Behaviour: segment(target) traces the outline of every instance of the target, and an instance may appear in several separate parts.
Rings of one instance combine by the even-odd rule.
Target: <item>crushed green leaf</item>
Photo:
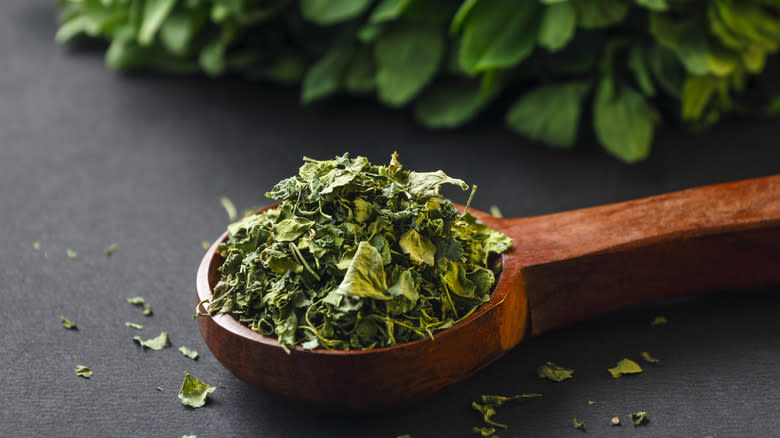
[[[60,315],[62,324],[66,329],[71,329],[75,330],[79,328],[78,327],[76,323],[62,315]]]
[[[198,408],[204,406],[206,402],[207,395],[213,392],[217,388],[198,379],[188,372],[185,372],[185,376],[181,387],[179,391],[178,396],[182,404],[194,408]]]
[[[142,310],[142,314],[146,316],[151,316],[153,313],[152,309],[151,304],[147,303],[144,303],[143,306]]]
[[[656,364],[660,363],[660,360],[651,356],[648,352],[641,352],[641,355],[643,359],[649,363]]]
[[[183,355],[190,358],[191,359],[196,360],[199,356],[198,352],[189,348],[190,347],[182,346],[178,349]]]
[[[105,248],[104,253],[108,256],[112,255],[114,253],[118,250],[118,244],[114,243]]]
[[[506,429],[508,426],[504,424],[493,422],[492,418],[496,413],[495,406],[486,404],[480,404],[476,402],[472,402],[472,408],[476,410],[482,414],[484,422],[490,425]]]
[[[154,350],[162,350],[170,345],[170,340],[169,336],[167,332],[161,332],[161,334],[154,338],[145,340],[138,336],[133,337],[133,340],[138,343],[143,347],[148,348]]]
[[[198,438],[197,435],[182,435],[182,438]]]
[[[598,402],[594,401],[588,401],[588,405],[590,405],[590,406],[598,404]]]
[[[207,250],[211,247],[211,243],[210,243],[206,241],[202,241],[201,243],[201,247],[205,250]]]
[[[143,305],[145,301],[143,297],[137,296],[136,297],[128,298],[125,300],[129,303],[135,305]]]
[[[574,419],[573,417],[572,422],[574,428],[582,431],[585,432],[587,428],[584,422],[579,422],[575,417]]]
[[[135,296],[137,297],[127,298],[127,302],[134,305],[142,307],[142,314],[146,316],[150,316],[153,314],[151,304],[145,302],[144,298],[139,296]]]
[[[493,427],[474,427],[473,426],[472,431],[484,437],[488,437],[494,435],[496,431],[497,430]]]
[[[78,259],[79,256],[77,252],[71,249],[66,249],[66,252],[69,259],[73,260]]]
[[[35,241],[34,243],[33,241],[33,249],[37,251],[41,249],[41,245],[39,241]]]
[[[617,426],[621,425],[621,422],[619,417],[617,415],[610,420],[610,426]]]
[[[125,322],[125,325],[128,327],[133,328],[138,330],[142,330],[143,329],[143,325],[131,322]]]
[[[643,425],[649,422],[648,416],[647,412],[641,411],[640,412],[636,412],[632,413],[629,414],[629,417],[633,425],[636,426]]]
[[[651,326],[655,327],[660,326],[664,326],[668,324],[668,320],[666,317],[662,316],[658,316],[654,318],[655,319],[651,322]]]
[[[228,216],[230,221],[235,221],[238,217],[237,209],[233,203],[228,197],[223,196],[219,199],[221,204],[225,210]]]
[[[74,368],[75,375],[83,377],[88,379],[89,378],[93,375],[93,371],[89,367],[81,365],[76,365],[75,370]]]
[[[160,386],[159,385],[156,389],[161,392],[165,390],[164,387]]]
[[[519,400],[523,400],[543,397],[543,394],[534,393],[529,394],[520,394],[512,396],[486,395],[481,395],[482,403],[496,407],[502,406],[504,404],[511,401]]]
[[[635,362],[629,359],[624,358],[613,368],[609,368],[608,370],[614,378],[618,378],[626,374],[636,374],[642,372],[642,368]]]
[[[504,217],[501,211],[497,205],[492,205],[489,207],[489,211],[491,215],[498,218],[502,218]]]
[[[560,382],[573,377],[574,370],[561,367],[552,362],[546,362],[545,364],[538,367],[537,370],[538,376],[541,378],[546,378],[556,382]]]
[[[218,247],[225,261],[220,268],[221,276],[208,307],[208,314],[228,313],[257,333],[276,338],[287,352],[299,345],[306,349],[372,349],[432,337],[435,332],[450,327],[469,315],[489,298],[499,267],[491,263],[491,256],[508,250],[512,239],[487,227],[470,214],[458,212],[454,205],[438,193],[444,183],[468,189],[462,180],[451,178],[442,171],[420,172],[404,170],[394,153],[388,166],[373,165],[364,157],[351,158],[346,154],[331,160],[321,161],[305,158],[298,175],[281,181],[266,196],[282,201],[278,206],[244,218],[228,226],[229,238]]]

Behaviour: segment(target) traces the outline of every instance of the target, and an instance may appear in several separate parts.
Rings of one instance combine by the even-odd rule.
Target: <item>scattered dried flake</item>
[[[617,415],[610,420],[610,426],[620,426],[621,424],[620,418]]]
[[[41,249],[41,245],[39,241],[35,241],[34,243],[33,241],[33,249],[37,251]]]
[[[648,352],[642,352],[641,355],[643,359],[649,363],[656,364],[660,363],[660,360],[651,356]]]
[[[573,427],[576,429],[580,430],[584,432],[586,431],[586,426],[584,422],[578,422],[576,418],[574,418],[572,419]]]
[[[77,252],[71,249],[66,249],[66,252],[69,259],[73,260],[78,259],[79,256]]]
[[[64,328],[68,329],[77,330],[78,328],[77,324],[73,321],[67,318],[63,315],[59,315],[61,316],[61,321]]]
[[[179,391],[178,396],[182,404],[194,408],[198,408],[204,406],[206,402],[207,395],[214,391],[217,388],[203,382],[187,372],[185,372],[185,377]]]
[[[114,243],[105,248],[106,249],[104,251],[107,256],[113,255],[112,254],[118,250],[118,245]]]
[[[201,243],[201,247],[205,250],[207,250],[211,247],[211,243],[210,243],[206,241],[202,241]]]
[[[645,425],[649,421],[647,412],[643,411],[631,413],[630,412],[629,417],[631,421],[634,426]]]
[[[138,336],[133,337],[134,341],[139,343],[143,347],[148,348],[154,350],[162,350],[170,345],[170,340],[169,336],[167,332],[161,332],[161,334],[154,338],[145,340]]]
[[[476,402],[472,402],[472,408],[476,410],[482,414],[484,422],[490,425],[506,429],[508,426],[504,424],[493,422],[492,418],[496,413],[495,406],[491,405],[486,405],[480,404]]]
[[[590,405],[590,406],[598,404],[598,402],[594,401],[588,401],[588,405]]]
[[[221,204],[225,210],[228,216],[230,221],[235,221],[238,216],[237,210],[235,206],[231,200],[227,196],[223,196],[219,199]]]
[[[520,394],[511,396],[489,395],[481,395],[481,399],[484,404],[496,407],[502,406],[504,404],[511,401],[538,398],[540,398],[544,395],[536,393],[532,393],[530,394]]]
[[[89,378],[93,375],[93,371],[89,367],[81,365],[76,365],[75,370],[74,368],[75,375],[83,377],[88,379]]]
[[[198,438],[197,435],[182,435],[182,438]]]
[[[161,392],[165,390],[164,387],[160,386],[159,385],[156,389]]]
[[[199,356],[198,352],[189,348],[190,347],[182,346],[178,349],[183,355],[190,358],[194,360],[196,360]]]
[[[552,362],[546,362],[545,364],[538,367],[537,370],[538,376],[541,378],[546,378],[556,382],[560,382],[573,377],[574,370],[561,367],[557,365]]]
[[[635,362],[629,359],[625,358],[618,363],[614,368],[609,368],[608,370],[614,378],[619,378],[623,375],[628,374],[637,374],[642,372],[642,368]]]
[[[142,330],[143,329],[143,325],[131,322],[125,322],[125,325],[128,327],[133,328],[138,330]]]
[[[493,427],[473,427],[472,431],[475,433],[479,434],[484,437],[494,436],[492,435],[496,433],[496,429]]]
[[[153,313],[151,305],[152,304],[146,303],[143,305],[142,314],[146,316],[151,316]]]
[[[651,322],[651,326],[656,327],[660,326],[664,326],[668,324],[668,320],[666,317],[662,316],[658,316]]]
[[[497,205],[492,205],[489,207],[489,211],[491,215],[498,218],[502,218],[504,217],[501,211]]]
[[[135,297],[127,298],[126,301],[131,304],[136,305],[143,305],[145,301],[143,297],[137,296]]]

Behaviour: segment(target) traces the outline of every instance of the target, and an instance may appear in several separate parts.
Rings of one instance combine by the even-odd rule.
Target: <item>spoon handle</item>
[[[620,203],[531,218],[510,219],[496,222],[498,227],[515,239],[514,251],[519,259],[519,278],[527,296],[531,330],[534,335],[596,315],[650,300],[702,292],[780,283],[780,175],[698,188]]]

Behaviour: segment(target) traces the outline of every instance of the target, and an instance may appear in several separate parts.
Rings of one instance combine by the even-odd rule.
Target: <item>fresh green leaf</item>
[[[412,1],[413,0],[381,0],[377,5],[368,20],[373,23],[379,23],[396,20],[400,17]]]
[[[573,146],[576,139],[582,107],[582,101],[591,88],[590,83],[582,81],[561,84],[542,86],[531,91],[514,102],[506,116],[506,124],[515,131],[537,141],[542,141],[556,148],[569,148]]]
[[[376,84],[380,100],[391,106],[401,106],[407,103],[417,95],[431,80],[439,68],[444,51],[444,35],[442,31],[433,27],[424,27],[409,25],[397,25],[379,37],[375,44],[374,51],[376,66]]]
[[[552,52],[560,50],[568,44],[575,34],[577,23],[577,12],[573,5],[569,2],[560,2],[548,5],[545,9],[539,31],[538,40],[538,44]]]
[[[194,408],[199,408],[205,405],[208,394],[212,393],[217,388],[198,379],[186,371],[183,382],[179,391],[178,396],[182,404]]]
[[[138,336],[133,337],[133,340],[143,347],[148,348],[154,350],[161,350],[171,345],[169,336],[167,332],[162,332],[157,337],[145,340]]]
[[[607,369],[614,378],[619,378],[623,375],[630,374],[637,374],[643,371],[641,367],[635,362],[629,359],[624,358],[613,368]]]
[[[299,82],[303,78],[305,69],[303,61],[299,57],[293,56],[285,56],[278,59],[263,71],[264,76],[281,83],[287,84]]]
[[[601,144],[612,155],[628,163],[634,163],[647,157],[651,148],[654,126],[659,118],[657,112],[645,99],[642,95],[626,84],[615,85],[610,76],[603,78],[596,94],[594,105],[594,128]]]
[[[446,129],[458,127],[466,123],[472,119],[487,105],[488,101],[484,99],[480,87],[451,87],[439,85],[435,86],[418,100],[415,109],[415,116],[418,121],[431,128]]]
[[[541,378],[546,378],[553,381],[557,382],[561,382],[568,379],[573,377],[574,370],[561,367],[552,362],[546,362],[545,364],[538,367],[537,370],[538,376]]]
[[[307,20],[320,25],[325,26],[333,25],[348,20],[355,18],[363,13],[369,7],[372,2],[371,0],[300,0],[301,15]]]
[[[637,4],[646,8],[650,10],[660,12],[666,12],[669,8],[669,4],[668,0],[636,0]]]
[[[158,31],[176,4],[176,0],[146,0],[143,4],[143,15],[140,28],[138,32],[138,41],[141,45],[146,46],[150,45],[154,39]]]
[[[622,21],[626,16],[631,5],[630,0],[569,0],[577,11],[578,21],[580,26],[585,29],[597,29],[612,26]]]
[[[652,80],[652,76],[646,58],[646,49],[642,46],[636,46],[629,51],[628,66],[634,74],[635,81],[645,96],[652,97],[656,94],[656,91]]]
[[[373,91],[376,87],[376,69],[372,50],[370,46],[364,46],[356,51],[346,70],[344,78],[344,87],[349,91],[355,93],[363,93]]]
[[[69,329],[77,330],[78,328],[77,324],[63,315],[59,315],[61,316],[61,321],[64,328]]]
[[[649,421],[647,412],[641,411],[640,412],[636,412],[628,414],[631,421],[634,426],[644,425],[648,423]]]
[[[190,348],[185,346],[181,346],[180,348],[179,346],[179,351],[185,356],[191,359],[196,360],[199,356],[198,352]]]
[[[85,378],[88,379],[93,375],[93,371],[89,367],[81,365],[76,365],[75,369],[74,370],[76,376],[80,376]]]
[[[497,68],[510,68],[520,63],[530,55],[535,47],[542,8],[535,2],[528,3],[523,7],[517,7],[512,0],[481,0],[470,8],[462,24],[463,28],[459,51],[459,64],[462,70],[470,74]]]
[[[352,48],[346,47],[336,46],[328,52],[321,58],[308,70],[303,79],[301,94],[301,103],[306,104],[327,97],[338,91],[341,87],[344,73],[352,55]]]

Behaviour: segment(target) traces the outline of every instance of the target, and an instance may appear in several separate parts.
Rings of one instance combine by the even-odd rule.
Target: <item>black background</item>
[[[659,130],[652,157],[639,165],[626,166],[606,156],[587,138],[574,153],[556,153],[511,134],[502,127],[500,112],[490,112],[465,130],[437,134],[417,126],[407,112],[386,110],[369,99],[340,99],[305,109],[298,106],[297,90],[235,80],[212,80],[141,75],[124,77],[105,71],[99,50],[67,50],[54,44],[56,2],[45,0],[4,1],[0,24],[0,224],[3,235],[0,269],[0,436],[96,436],[303,437],[468,437],[481,420],[469,406],[480,394],[542,392],[545,398],[502,408],[495,419],[511,426],[499,436],[581,436],[570,424],[574,417],[588,424],[588,436],[732,437],[777,435],[780,428],[780,340],[780,289],[739,290],[649,304],[588,321],[528,341],[471,378],[419,404],[400,407],[369,418],[330,417],[252,389],[226,371],[209,353],[193,319],[195,271],[203,254],[200,241],[216,239],[228,221],[217,199],[226,194],[241,208],[267,203],[263,195],[275,182],[296,172],[303,155],[324,159],[347,151],[384,164],[395,149],[408,169],[444,170],[479,186],[473,206],[484,210],[497,203],[506,216],[529,216],[630,199],[695,186],[772,174],[780,170],[779,126],[775,120],[730,121],[699,137],[671,126]],[[204,408],[194,410],[179,404],[176,393],[186,370],[218,387]],[[548,360],[576,369],[574,379],[558,384],[537,379],[534,368]],[[155,337],[161,330],[169,331],[174,347],[161,351],[143,351],[131,341],[133,336]],[[614,380],[606,370],[624,357],[634,358],[646,368],[641,375]],[[146,318],[124,298],[142,295],[153,305],[154,315]],[[628,412],[647,410],[651,424],[634,429],[627,421]],[[76,364],[90,365],[95,374],[89,381],[73,375]],[[661,366],[646,366],[638,357],[645,350],[662,359]],[[196,362],[176,351],[183,344],[201,352]],[[657,314],[669,317],[669,326],[652,329],[649,323]],[[64,330],[59,313],[78,322],[79,331]],[[120,250],[108,258],[102,249],[117,242]],[[609,419],[620,415],[625,425],[610,429]],[[124,320],[144,324],[142,332],[125,327]],[[77,261],[66,257],[67,247],[80,253]],[[457,202],[465,201],[465,194],[453,193]],[[41,241],[41,251],[33,251],[33,241]]]

